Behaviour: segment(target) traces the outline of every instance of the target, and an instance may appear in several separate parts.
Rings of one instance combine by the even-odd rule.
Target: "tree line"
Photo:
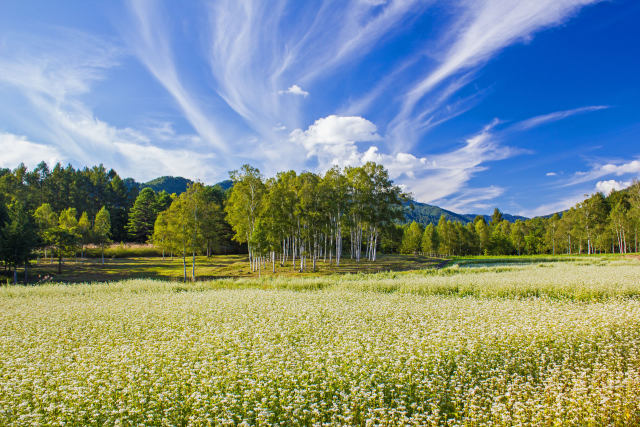
[[[61,272],[64,257],[84,256],[84,248],[90,244],[97,245],[101,248],[103,264],[105,245],[112,242],[152,242],[157,217],[162,213],[168,211],[180,197],[163,191],[157,192],[150,188],[139,189],[137,184],[130,179],[122,180],[114,170],[107,170],[101,165],[90,168],[75,169],[70,165],[64,167],[58,163],[51,169],[43,162],[30,171],[23,164],[12,170],[0,168],[0,260],[6,273],[12,271],[16,281],[18,267],[23,267],[26,281],[29,263],[37,257],[48,259],[58,258],[58,272]],[[213,250],[224,251],[239,251],[238,245],[231,241],[231,229],[222,216],[217,216],[215,243],[209,234],[209,255]],[[218,186],[204,186],[199,184],[210,201],[221,212],[225,196],[224,190]]]
[[[84,248],[89,244],[101,247],[103,263],[105,246],[112,241],[150,243],[162,251],[162,256],[181,256],[184,276],[187,280],[187,258],[191,259],[191,279],[196,277],[196,256],[243,250],[249,254],[249,267],[253,271],[289,265],[293,271],[316,270],[318,261],[339,266],[344,255],[358,262],[363,259],[375,262],[378,252],[435,255],[585,254],[638,252],[638,229],[640,225],[640,184],[636,182],[630,188],[607,195],[593,194],[567,211],[551,216],[511,222],[504,220],[497,208],[489,222],[479,216],[466,225],[441,218],[437,224],[422,225],[415,222],[403,225],[406,207],[401,206],[410,197],[393,183],[384,167],[371,162],[359,167],[332,168],[323,174],[286,171],[266,179],[257,168],[247,165],[229,173],[234,185],[228,190],[195,182],[179,195],[139,187],[102,166],[80,169],[56,164],[52,170],[43,162],[30,172],[23,164],[13,170],[0,169],[0,259],[7,273],[23,266],[26,277],[30,262],[35,258],[57,259],[60,272],[65,257],[84,256]]]
[[[403,226],[401,232],[402,237],[399,245],[392,248],[402,253],[437,255],[478,255],[571,254],[620,253],[638,252],[638,231],[640,227],[640,183],[636,182],[624,191],[615,191],[606,196],[601,193],[595,193],[568,210],[548,217],[538,217],[526,220],[518,220],[512,223],[503,219],[500,211],[496,208],[488,224],[482,216],[476,217],[474,221],[464,225],[459,222],[453,222],[441,217],[437,225],[430,224],[425,227],[415,222]]]

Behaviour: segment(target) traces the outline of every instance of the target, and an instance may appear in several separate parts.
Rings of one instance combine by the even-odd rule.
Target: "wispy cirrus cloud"
[[[598,163],[593,165],[590,171],[580,171],[575,173],[564,185],[569,186],[596,180],[606,176],[626,176],[624,175],[640,176],[640,158],[626,162],[622,161],[612,161],[604,163]]]
[[[586,5],[594,3],[600,0],[542,0],[530,2],[513,2],[498,0],[467,0],[456,3],[457,19],[450,25],[450,29],[441,36],[438,43],[441,47],[436,55],[440,58],[438,65],[410,87],[405,95],[399,112],[389,125],[389,134],[406,136],[405,127],[415,127],[416,115],[420,113],[420,104],[428,94],[435,90],[440,84],[462,72],[471,72],[479,66],[485,63],[506,47],[515,43],[530,40],[537,31],[562,23]],[[415,141],[404,142],[399,140],[404,148]]]
[[[120,25],[125,39],[134,53],[163,87],[170,93],[187,119],[204,142],[222,153],[228,152],[227,135],[220,129],[221,125],[212,119],[203,109],[197,99],[184,85],[176,65],[172,48],[169,29],[162,7],[156,3],[145,0],[138,0],[129,3],[132,20],[129,25]]]
[[[5,130],[0,133],[0,151],[4,152],[0,164],[12,168],[21,161],[33,166],[42,160],[49,162],[70,162],[78,166],[90,165],[100,161],[108,167],[116,167],[123,175],[145,180],[156,177],[159,170],[192,178],[213,178],[211,167],[211,156],[193,151],[201,143],[197,135],[176,134],[171,124],[161,123],[141,129],[114,126],[97,117],[89,106],[82,101],[83,97],[92,91],[92,86],[103,80],[112,68],[118,66],[123,50],[110,41],[76,31],[55,28],[53,37],[45,38],[22,35],[6,39],[3,48],[7,49],[0,57],[0,90],[30,107],[30,115],[20,118],[20,124],[29,131],[19,135]],[[174,143],[180,141],[184,147],[160,147],[153,143],[169,139]],[[7,104],[0,106],[8,116]]]
[[[513,128],[517,130],[528,130],[545,124],[554,122],[565,119],[572,116],[584,113],[597,111],[610,108],[609,106],[598,105],[594,106],[588,106],[567,110],[555,112],[537,116],[524,120],[513,125]]]
[[[233,157],[251,159],[269,173],[281,168],[324,167],[330,164],[350,164],[372,160],[383,161],[399,180],[416,180],[412,187],[421,200],[442,199],[462,190],[474,174],[487,169],[486,162],[503,159],[524,151],[501,146],[502,134],[491,126],[491,142],[478,143],[472,137],[459,149],[453,143],[451,152],[432,156],[418,156],[411,153],[415,144],[427,131],[473,107],[483,95],[482,90],[459,97],[458,93],[472,81],[478,68],[507,46],[527,39],[540,30],[563,22],[583,6],[596,1],[571,0],[510,3],[494,0],[475,1],[460,0],[445,7],[455,10],[422,46],[398,65],[390,67],[365,91],[341,103],[347,107],[310,120],[306,111],[308,94],[318,85],[335,78],[341,66],[357,64],[382,43],[402,34],[422,12],[429,11],[434,2],[414,0],[365,1],[359,0],[336,3],[329,0],[319,1],[316,8],[296,8],[287,0],[271,2],[222,0],[205,6],[209,26],[203,31],[208,42],[203,54],[208,64],[214,93],[202,94],[232,110],[247,128],[241,147],[230,149]],[[178,68],[171,49],[171,31],[162,10],[148,1],[139,1],[131,7],[136,23],[132,39],[136,55],[180,104],[196,130],[205,128],[201,123],[208,122],[218,134],[216,138],[230,143],[239,138],[228,136],[215,118],[205,114],[196,99],[180,81]],[[376,139],[357,138],[338,128],[332,129],[342,135],[333,142],[320,141],[312,135],[337,123],[344,124],[347,119],[374,127]],[[363,111],[368,111],[384,95],[388,100],[385,107],[392,115],[376,119],[376,125],[364,118]],[[577,114],[577,110],[532,119],[519,130]],[[423,183],[442,178],[447,184],[434,187]],[[387,96],[392,87],[404,96]],[[283,148],[288,154],[285,159],[281,154]],[[285,129],[294,129],[286,137]],[[437,161],[438,168],[428,166]]]
[[[468,188],[461,191],[454,196],[439,200],[439,203],[448,210],[469,214],[479,211],[487,211],[496,206],[490,202],[501,196],[506,190],[502,187],[493,185],[488,187]]]
[[[241,2],[222,0],[210,5],[210,39],[209,62],[212,75],[216,82],[216,91],[235,112],[256,132],[263,144],[281,138],[272,132],[275,123],[281,123],[291,130],[305,126],[304,115],[297,98],[276,96],[283,93],[303,95],[321,79],[326,79],[339,67],[347,63],[354,63],[376,47],[375,43],[383,37],[402,31],[400,23],[423,10],[431,1],[393,0],[385,2],[350,1],[346,2],[319,1],[317,7],[302,11],[292,19],[292,3],[283,0],[267,3],[255,0]]]
[[[128,2],[117,26],[121,40],[116,42],[81,34],[56,38],[49,50],[30,45],[28,54],[16,54],[8,60],[0,55],[0,83],[18,89],[39,114],[21,119],[32,132],[24,132],[28,142],[51,140],[56,151],[63,158],[89,164],[98,158],[151,172],[125,152],[130,150],[173,173],[187,168],[189,177],[199,171],[205,179],[223,179],[226,171],[248,161],[268,174],[286,168],[323,170],[333,164],[361,164],[367,161],[380,162],[421,201],[439,202],[452,208],[479,207],[504,191],[496,186],[473,188],[473,177],[491,168],[491,163],[526,152],[507,145],[510,135],[582,113],[607,108],[596,105],[545,114],[513,124],[493,122],[473,136],[453,138],[443,153],[441,140],[437,154],[424,137],[428,131],[476,106],[492,90],[472,87],[479,69],[508,46],[529,40],[540,30],[564,23],[582,7],[598,0],[541,0],[537,2],[508,2],[497,0],[457,0],[433,7],[433,0],[318,0],[303,4],[293,1],[223,0],[191,6],[198,16],[181,13],[183,9],[146,0]],[[149,126],[110,124],[87,102],[92,91],[116,65],[129,61],[132,54],[174,102],[167,109],[178,111],[191,131],[176,133],[173,122],[163,119]],[[404,37],[425,15],[416,36],[407,44]],[[382,52],[391,48],[405,51],[392,58]],[[195,166],[186,167],[190,154]]]
[[[587,191],[580,191],[569,195],[570,196],[565,196],[553,202],[543,204],[531,209],[525,209],[518,212],[518,215],[529,217],[543,216],[566,210],[580,202],[585,198]]]

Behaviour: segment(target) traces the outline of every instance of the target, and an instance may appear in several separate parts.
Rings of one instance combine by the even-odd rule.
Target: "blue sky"
[[[14,168],[20,161],[32,167],[42,160],[83,166],[101,163],[141,182],[162,175],[179,175],[212,183],[228,178],[228,171],[250,162],[268,176],[285,169],[324,171],[332,165],[357,165],[370,160],[385,164],[394,179],[420,200],[464,213],[490,213],[496,205],[506,212],[531,216],[562,210],[594,192],[623,188],[640,175],[640,10],[640,1],[624,0],[454,0],[450,1],[388,0],[293,1],[228,0],[181,2],[139,1],[130,2],[36,1],[0,2],[0,166]]]

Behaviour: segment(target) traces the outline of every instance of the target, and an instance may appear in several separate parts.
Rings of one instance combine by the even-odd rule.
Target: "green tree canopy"
[[[111,229],[111,223],[110,214],[104,205],[97,214],[94,223],[92,234],[95,243],[97,243],[101,248],[101,257],[102,263],[104,266],[104,246],[110,241]]]
[[[158,206],[156,194],[153,189],[146,187],[140,192],[133,205],[129,213],[129,217],[126,229],[130,238],[134,241],[142,243],[147,242],[153,233],[153,228],[158,212]],[[162,203],[167,203],[164,199]]]

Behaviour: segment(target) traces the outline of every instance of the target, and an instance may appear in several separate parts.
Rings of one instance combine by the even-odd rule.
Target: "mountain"
[[[180,194],[186,191],[188,185],[194,182],[190,180],[182,177],[163,176],[154,179],[145,183],[140,184],[140,189],[147,187],[151,188],[157,192],[165,191],[170,194],[175,193]]]
[[[193,184],[193,181],[187,178],[170,176],[162,176],[141,184],[132,178],[127,178],[122,181],[128,189],[135,188],[139,190],[148,187],[157,192],[165,191],[170,194],[175,193],[179,195],[187,190],[188,185]],[[232,187],[233,183],[231,180],[225,180],[214,184],[219,186],[225,191]]]
[[[231,180],[224,180],[215,184],[216,185],[220,186],[225,191],[229,189],[233,186],[233,181]]]
[[[437,224],[441,216],[444,215],[447,220],[458,221],[465,224],[473,220],[464,215],[458,214],[453,212],[436,206],[414,201],[409,201],[402,204],[405,215],[405,223],[409,223],[414,221],[423,225],[426,225],[430,223]]]
[[[466,224],[473,221],[478,214],[459,214],[436,206],[414,201],[404,202],[403,207],[405,214],[405,223],[415,221],[423,225],[432,224],[436,225],[443,214],[447,220],[456,221]],[[510,222],[514,222],[517,220],[523,220],[528,219],[525,217],[512,215],[503,213],[503,218]],[[479,215],[484,217],[486,222],[491,222],[491,216],[487,215]]]

